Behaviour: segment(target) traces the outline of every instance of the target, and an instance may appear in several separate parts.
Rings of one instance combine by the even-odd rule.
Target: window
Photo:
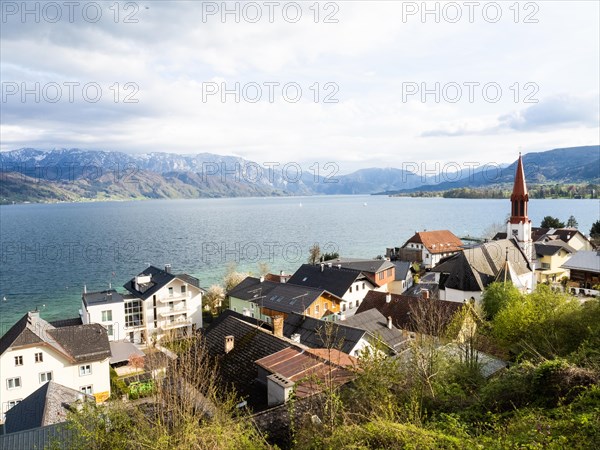
[[[324,310],[325,312],[329,309],[329,305],[326,301],[324,304]]]
[[[19,400],[12,400],[5,403],[5,406],[4,411],[6,412],[10,409],[15,406],[19,403],[21,402],[20,398]]]
[[[48,382],[52,380],[52,372],[43,372],[39,374],[39,380],[40,384],[42,384]]]
[[[352,293],[353,287],[351,286],[350,285],[349,292]]]
[[[7,379],[7,389],[16,389],[21,387],[21,378],[19,377],[14,377],[16,378],[11,378]]]
[[[315,310],[315,314],[318,314],[319,312],[319,305],[315,305],[314,310]]]
[[[14,357],[15,361],[15,366],[22,366],[23,364],[23,357],[21,354],[20,356],[16,356]]]
[[[169,286],[168,291],[169,296],[173,296],[174,289],[172,288],[174,287],[170,287]]]
[[[86,365],[79,366],[79,375],[82,376],[86,376],[92,374],[91,365],[88,364]]]
[[[114,331],[113,326],[114,325],[110,324],[106,326],[106,328],[108,336],[113,336]]]
[[[125,327],[135,327],[143,325],[142,304],[141,300],[136,299],[125,303]]]
[[[545,270],[548,269],[550,269],[550,265],[551,264],[547,263],[542,262],[541,264],[541,268]]]
[[[35,362],[38,363],[43,362],[43,353],[41,352],[37,353],[35,353]]]
[[[87,385],[89,386],[84,386],[80,387],[80,391],[85,394],[92,395],[92,385]]]
[[[183,285],[181,287],[181,291],[182,295],[184,293],[186,293],[186,287],[187,286]]]
[[[102,320],[103,322],[112,321],[112,310],[105,310],[107,311],[102,311]]]
[[[363,281],[362,286],[363,291],[366,287],[366,285]]]

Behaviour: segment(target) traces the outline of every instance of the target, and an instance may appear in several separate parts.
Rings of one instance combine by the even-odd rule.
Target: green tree
[[[573,215],[570,215],[569,219],[567,221],[566,225],[567,227],[576,228],[578,227],[578,223],[576,219]]]
[[[557,218],[550,216],[545,216],[542,221],[540,226],[543,228],[564,228],[565,226],[566,225]]]
[[[592,224],[592,226],[590,230],[590,235],[593,237],[600,237],[600,219]]]
[[[339,258],[339,253],[337,252],[333,252],[331,253],[326,253],[322,255],[324,261],[332,260],[335,259]]]
[[[488,320],[492,320],[497,313],[506,305],[512,301],[521,297],[521,292],[510,282],[496,282],[489,285],[484,292],[482,298],[482,305],[485,316]]]

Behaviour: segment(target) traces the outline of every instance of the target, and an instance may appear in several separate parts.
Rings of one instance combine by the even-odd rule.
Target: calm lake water
[[[0,335],[29,309],[40,308],[43,317],[49,320],[77,315],[84,283],[89,290],[107,289],[110,284],[117,288],[151,264],[161,267],[170,262],[174,272],[187,272],[199,278],[202,286],[207,287],[221,279],[229,263],[236,262],[239,270],[257,271],[259,261],[267,262],[271,270],[291,272],[308,259],[308,248],[317,241],[325,252],[337,251],[345,257],[373,257],[385,253],[386,246],[399,246],[417,230],[449,229],[459,236],[479,236],[493,223],[504,222],[511,206],[508,200],[421,198],[393,198],[381,196],[316,196],[308,197],[173,200],[63,204],[39,204],[0,206]],[[587,233],[600,214],[600,203],[596,200],[531,200],[529,209],[530,217],[536,226],[546,214],[565,220],[572,214],[578,219],[580,229]]]

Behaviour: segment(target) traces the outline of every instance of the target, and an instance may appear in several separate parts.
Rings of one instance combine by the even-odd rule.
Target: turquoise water
[[[38,307],[47,320],[77,315],[83,284],[90,290],[106,289],[109,285],[120,288],[124,282],[151,264],[159,266],[169,263],[175,272],[187,272],[199,278],[202,286],[207,287],[219,281],[230,263],[237,263],[238,270],[257,271],[258,260],[267,262],[272,271],[292,271],[308,259],[308,248],[317,241],[324,251],[337,251],[346,257],[374,257],[384,253],[387,246],[399,246],[417,230],[449,229],[459,236],[479,236],[492,223],[505,221],[510,205],[509,200],[421,198],[393,198],[381,196],[316,196],[308,197],[211,199],[59,204],[36,204],[0,206],[0,335],[29,309]],[[530,217],[537,226],[545,215],[553,215],[565,220],[572,214],[577,218],[580,228],[587,234],[593,222],[598,219],[600,205],[597,200],[531,200],[529,208]]]

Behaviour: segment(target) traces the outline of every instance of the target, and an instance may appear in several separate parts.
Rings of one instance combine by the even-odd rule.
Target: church
[[[535,271],[535,254],[532,236],[532,226],[528,215],[528,195],[522,158],[519,154],[511,199],[511,214],[507,224],[507,230],[506,235],[499,239],[469,247],[458,253],[441,261],[432,271],[439,274],[439,299],[444,300],[462,302],[466,300],[480,300],[484,290],[490,284],[494,282],[510,282],[523,292],[531,292],[535,287],[536,282]]]

